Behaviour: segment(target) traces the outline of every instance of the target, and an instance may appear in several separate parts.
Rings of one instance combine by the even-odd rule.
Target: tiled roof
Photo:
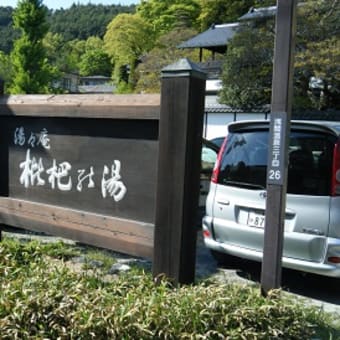
[[[182,43],[177,48],[204,48],[224,52],[226,49],[227,42],[234,36],[239,25],[239,23],[229,23],[231,24],[213,25],[212,27],[205,31]]]
[[[266,19],[276,16],[277,6],[270,6],[268,7],[263,7],[257,8],[251,7],[247,13],[241,16],[238,20],[242,21],[249,20],[257,20]],[[296,5],[299,7],[303,6],[306,4],[304,2],[300,2]]]
[[[315,110],[293,111],[292,114],[292,119],[301,120],[317,120],[340,121],[340,110],[334,109],[330,109],[323,111]],[[225,104],[215,103],[206,103],[205,108],[205,113],[270,113],[270,105],[265,105],[264,107],[256,108],[249,110],[240,109],[231,107]]]
[[[270,7],[254,8],[250,8],[248,12],[239,18],[240,21],[247,20],[253,20],[267,18],[273,17],[276,13],[276,6],[272,6]]]
[[[246,110],[238,108],[234,108],[229,106],[225,104],[215,103],[207,103],[205,106],[205,112],[208,113],[268,113],[269,111],[269,106],[265,106],[260,108],[255,108],[250,110]]]

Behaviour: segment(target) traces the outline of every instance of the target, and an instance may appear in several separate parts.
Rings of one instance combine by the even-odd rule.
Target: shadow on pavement
[[[333,278],[316,275],[283,268],[282,273],[281,287],[285,291],[307,298],[334,305],[335,309],[340,312],[340,278]],[[237,276],[259,284],[261,280],[261,264],[256,262],[239,259],[237,263],[227,264],[220,267],[223,269],[231,269],[235,270]]]
[[[311,299],[326,307],[325,309],[340,313],[340,278],[333,278],[316,275],[283,268],[281,286],[284,291],[295,294],[304,298]],[[256,262],[233,257],[228,258],[228,261],[222,265],[218,264],[211,255],[209,250],[205,247],[200,233],[198,233],[198,241],[196,261],[196,273],[199,278],[205,277],[218,276],[229,281],[246,282],[253,284],[260,284],[261,278],[261,263]]]

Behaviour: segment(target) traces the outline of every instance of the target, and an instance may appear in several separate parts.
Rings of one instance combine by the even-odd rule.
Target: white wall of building
[[[269,113],[266,117],[266,113],[205,113],[204,121],[203,136],[209,140],[213,138],[225,136],[227,129],[227,124],[234,121],[247,120],[269,119]]]

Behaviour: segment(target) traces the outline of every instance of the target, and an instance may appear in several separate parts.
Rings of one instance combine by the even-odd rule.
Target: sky
[[[90,3],[92,4],[115,5],[119,5],[117,4],[126,5],[137,4],[141,1],[137,0],[43,0],[44,5],[45,5],[50,9],[58,9],[62,8],[66,9],[70,7],[73,3],[80,4],[86,4]],[[18,0],[0,0],[0,6],[7,7],[5,6],[10,6],[14,8],[16,7]]]

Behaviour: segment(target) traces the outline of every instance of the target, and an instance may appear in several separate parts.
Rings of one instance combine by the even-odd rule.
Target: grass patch
[[[165,280],[156,286],[150,274],[137,269],[119,275],[112,283],[102,279],[103,274],[97,271],[92,275],[72,272],[66,265],[53,265],[50,260],[50,256],[62,260],[78,254],[78,250],[63,244],[42,244],[36,241],[24,243],[6,238],[0,245],[0,319],[1,339],[177,339],[336,339],[340,337],[339,329],[335,327],[332,318],[316,307],[306,307],[276,292],[269,298],[263,298],[256,287],[217,283],[211,280],[206,280],[196,285],[173,288]]]

